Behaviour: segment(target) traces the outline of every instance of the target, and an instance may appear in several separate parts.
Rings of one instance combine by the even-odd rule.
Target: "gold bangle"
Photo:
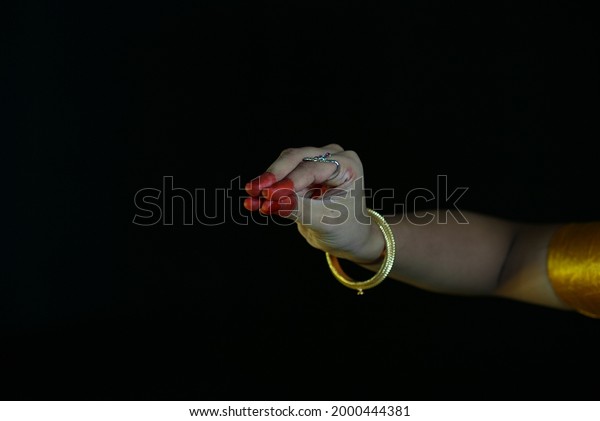
[[[335,278],[341,283],[347,287],[358,291],[358,295],[363,295],[364,290],[375,287],[385,279],[391,270],[395,257],[395,242],[392,230],[384,217],[371,209],[367,209],[368,214],[373,218],[381,230],[385,240],[385,245],[383,262],[379,269],[374,276],[367,280],[363,281],[357,281],[349,277],[342,268],[337,257],[333,256],[326,252],[326,256],[329,267]]]

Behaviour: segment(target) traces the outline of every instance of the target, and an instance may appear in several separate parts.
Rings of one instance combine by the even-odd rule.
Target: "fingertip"
[[[259,196],[260,194],[260,190],[259,185],[260,179],[259,181],[258,177],[250,181],[245,185],[245,189],[247,193],[251,196]]]
[[[297,202],[296,196],[285,196],[280,198],[276,201],[274,200],[263,200],[258,211],[262,214],[267,215],[277,215],[285,218],[290,217],[297,208]]]
[[[280,206],[277,202],[269,200],[264,200],[260,206],[259,210],[261,214],[269,215],[278,211],[279,211],[280,207]]]
[[[269,187],[262,189],[262,196],[269,200],[277,201],[280,198],[284,196],[291,196],[295,194],[294,188],[294,184],[292,180],[287,178],[275,183]]]
[[[259,209],[261,204],[261,202],[259,198],[255,197],[247,197],[246,199],[245,197],[243,204],[246,209],[250,211],[255,211]]]
[[[252,196],[259,196],[262,190],[270,186],[276,182],[276,178],[274,174],[270,172],[266,172],[255,178],[245,184],[245,189],[248,194]]]
[[[252,181],[246,183],[245,188],[246,193],[252,196],[257,196]]]
[[[277,182],[276,175],[270,172],[266,172],[260,176],[259,177],[259,183],[258,187],[260,191],[271,186],[275,183]]]

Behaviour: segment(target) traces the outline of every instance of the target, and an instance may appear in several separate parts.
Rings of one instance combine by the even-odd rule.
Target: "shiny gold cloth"
[[[548,275],[555,292],[562,300],[584,315],[595,318],[600,318],[600,222],[587,222],[585,223],[570,223],[559,227],[552,237],[549,245],[547,263]]]

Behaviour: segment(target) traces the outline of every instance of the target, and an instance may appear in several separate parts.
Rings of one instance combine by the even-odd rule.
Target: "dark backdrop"
[[[360,297],[334,280],[322,253],[308,246],[293,227],[277,219],[253,219],[239,206],[244,194],[238,187],[265,170],[283,148],[336,142],[359,153],[364,162],[367,188],[392,189],[399,204],[413,187],[435,189],[437,175],[446,175],[450,187],[469,187],[458,208],[536,223],[598,219],[597,170],[598,62],[594,15],[577,3],[548,3],[525,8],[520,1],[465,7],[447,2],[180,2],[20,2],[2,18],[6,23],[6,132],[17,155],[5,163],[10,172],[6,209],[16,212],[5,225],[7,247],[2,286],[3,398],[25,400],[238,400],[310,399],[411,400],[566,400],[599,398],[597,391],[584,380],[597,377],[598,322],[579,315],[499,299],[452,297],[429,293],[389,280]],[[197,195],[202,218],[184,225],[183,210],[194,204],[175,197],[172,211],[163,206],[162,219],[147,227],[134,224],[134,215],[150,216],[135,208],[134,195],[144,188],[165,191],[164,183]]]

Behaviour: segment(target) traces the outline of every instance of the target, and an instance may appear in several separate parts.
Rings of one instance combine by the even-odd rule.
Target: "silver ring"
[[[334,179],[338,174],[340,170],[340,165],[338,161],[334,159],[329,158],[333,155],[329,152],[325,153],[325,154],[312,157],[307,157],[303,158],[303,161],[319,162],[324,163],[332,163],[336,165],[336,168],[334,172],[326,181],[328,181]]]

